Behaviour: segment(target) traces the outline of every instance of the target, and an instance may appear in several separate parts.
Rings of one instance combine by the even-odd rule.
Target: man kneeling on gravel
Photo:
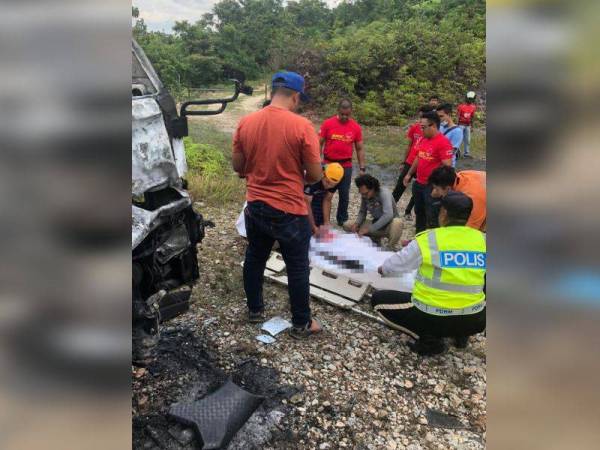
[[[390,326],[408,334],[418,340],[409,347],[422,356],[439,354],[446,350],[442,338],[453,337],[457,347],[465,348],[469,336],[485,331],[486,322],[486,300],[485,285],[486,263],[486,242],[484,233],[466,225],[474,204],[468,196],[460,192],[450,191],[441,201],[439,220],[441,227],[424,231],[399,252],[388,258],[378,270],[382,276],[392,276],[418,269],[412,294],[405,292],[389,290],[376,291],[372,297],[372,306]]]
[[[387,249],[394,250],[401,236],[403,228],[403,224],[397,212],[396,204],[390,191],[385,188],[380,187],[379,180],[367,173],[356,178],[355,182],[361,196],[361,204],[358,216],[354,222],[348,220],[343,226],[344,230],[350,232],[356,232],[360,236],[368,236],[375,242],[379,244],[383,237],[388,238]],[[368,212],[372,217],[371,221],[366,220]]]

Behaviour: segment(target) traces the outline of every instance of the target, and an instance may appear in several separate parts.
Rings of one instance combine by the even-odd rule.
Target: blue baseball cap
[[[309,101],[309,97],[304,93],[305,82],[304,78],[299,74],[294,72],[280,71],[273,75],[272,80],[272,87],[282,87],[290,89],[300,93],[300,97],[303,102]]]

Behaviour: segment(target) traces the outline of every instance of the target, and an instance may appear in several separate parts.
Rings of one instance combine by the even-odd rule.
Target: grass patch
[[[364,126],[363,131],[367,161],[384,167],[391,166],[398,166],[401,162],[402,157],[405,153],[408,143],[406,136],[406,131],[400,127],[390,126],[386,127],[372,126]],[[473,129],[471,133],[471,140],[470,153],[476,158],[483,159],[486,154],[486,134],[485,129]]]
[[[224,155],[227,161],[231,161],[232,137],[231,133],[224,132],[209,123],[198,120],[189,120],[189,137],[193,142],[207,144],[216,148]]]
[[[402,128],[389,126],[385,127],[375,126],[365,126],[363,129],[366,157],[368,162],[376,164],[380,166],[397,166],[399,165],[407,147],[408,141]]]
[[[231,134],[222,132],[209,124],[190,122],[190,135],[184,139],[188,166],[188,189],[194,201],[202,201],[210,205],[221,205],[233,202],[240,203],[245,197],[245,180],[239,179],[230,166],[231,154]]]
[[[244,201],[246,188],[245,187],[245,181],[239,178],[233,173],[217,175],[204,175],[200,173],[190,171],[188,174],[188,189],[194,201],[202,201],[212,206],[221,206],[225,204],[234,202],[239,204]]]

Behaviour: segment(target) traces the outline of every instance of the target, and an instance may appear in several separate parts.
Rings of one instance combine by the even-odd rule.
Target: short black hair
[[[440,100],[440,97],[437,95],[432,95],[429,97],[429,101],[434,100],[432,99]]]
[[[275,96],[273,95],[278,94],[285,96],[286,97],[290,97],[295,93],[297,93],[297,91],[281,86],[272,86],[271,96]],[[273,84],[274,83],[280,82],[279,83],[286,81],[282,78],[277,78],[273,80]]]
[[[429,184],[432,184],[444,188],[449,187],[453,187],[456,180],[456,170],[451,166],[447,166],[443,165],[433,170],[428,179]]]
[[[473,205],[472,199],[468,196],[461,192],[455,191],[450,191],[441,201],[441,205],[447,212],[449,224],[458,225],[465,225],[470,217],[472,211]]]
[[[453,105],[449,103],[444,103],[436,108],[436,111],[444,111],[446,114],[451,115],[453,110]]]
[[[422,118],[424,118],[428,120],[430,124],[435,124],[438,129],[439,129],[440,125],[440,119],[435,111],[431,111],[422,114]]]
[[[338,110],[343,109],[352,109],[352,104],[351,100],[347,98],[344,98],[340,100],[338,104]]]
[[[377,193],[380,189],[380,183],[378,179],[368,174],[364,174],[359,176],[355,179],[355,183],[357,187],[365,186],[368,190],[374,189]]]
[[[422,105],[419,109],[418,111],[421,113],[423,113],[430,112],[434,110],[434,107],[428,104],[426,105]]]

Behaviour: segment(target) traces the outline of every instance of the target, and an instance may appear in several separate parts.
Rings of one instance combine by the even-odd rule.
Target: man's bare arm
[[[321,180],[323,175],[323,170],[320,162],[316,163],[305,163],[304,168],[306,172],[305,177],[305,184],[313,184]]]
[[[324,156],[324,150],[326,139],[322,137],[320,137],[319,140],[320,146],[320,150],[321,160],[323,160]]]
[[[445,159],[447,160],[442,160],[442,165],[448,166],[452,166],[452,159]]]
[[[324,198],[322,203],[323,209],[324,225],[330,225],[330,217],[331,213],[332,199],[334,194],[330,192],[327,192]]]
[[[364,146],[364,141],[360,141],[355,143],[355,148],[360,169],[361,168],[365,168],[366,166],[366,160]]]
[[[232,153],[232,164],[233,170],[239,174],[241,176],[245,175],[244,172],[245,164],[246,162],[244,154],[240,152],[236,152]]]
[[[310,223],[311,232],[313,232],[316,226],[315,224],[314,217],[312,211],[312,205],[311,207],[312,200],[312,196],[306,195],[304,197],[306,205],[307,205],[308,213],[309,225]]]
[[[412,164],[403,181],[404,186],[407,187],[410,182],[410,180],[417,169],[419,157],[416,157]]]

